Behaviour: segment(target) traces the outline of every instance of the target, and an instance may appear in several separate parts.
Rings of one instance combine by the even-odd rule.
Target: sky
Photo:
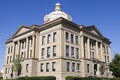
[[[79,25],[83,25],[87,26],[91,25],[95,25],[98,29],[103,35],[111,40],[111,53],[112,59],[115,54],[116,53],[120,53],[120,13],[120,0],[0,0],[0,71],[3,67],[5,52],[5,48],[6,48],[5,44],[6,40],[10,38],[16,31],[17,29],[23,25],[28,26],[35,25],[33,24],[42,25],[43,23],[43,19],[45,14],[49,14],[50,12],[54,11],[54,6],[58,1],[62,6],[62,10],[72,16],[72,21],[77,24]]]

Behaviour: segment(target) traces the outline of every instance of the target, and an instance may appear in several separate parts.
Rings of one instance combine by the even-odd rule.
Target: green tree
[[[112,75],[114,75],[116,77],[120,77],[120,54],[115,54],[115,55],[112,61],[109,65],[110,72],[111,71],[112,71]]]
[[[100,72],[102,76],[103,76],[103,75],[105,71],[105,67],[104,63],[101,63],[99,69]]]
[[[22,67],[20,61],[20,57],[18,55],[13,63],[12,68],[17,74],[18,77],[21,73],[21,69]]]

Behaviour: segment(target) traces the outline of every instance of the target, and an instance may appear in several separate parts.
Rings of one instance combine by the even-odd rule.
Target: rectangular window
[[[42,45],[45,44],[45,36],[42,36]]]
[[[46,72],[49,72],[49,63],[46,63]]]
[[[71,62],[66,62],[66,71],[69,71],[70,63]]]
[[[69,35],[67,31],[66,33],[66,41],[70,40],[69,39]]]
[[[8,55],[10,52],[10,46],[8,49]]]
[[[74,58],[74,47],[71,47],[71,57]]]
[[[7,58],[7,65],[9,61],[9,55]]]
[[[56,55],[56,46],[53,46],[53,57],[57,56]]]
[[[109,56],[107,56],[108,64],[109,62]]]
[[[41,57],[41,59],[44,59],[44,56],[45,50],[46,49],[42,48]]]
[[[76,58],[79,59],[79,48],[76,48]]]
[[[78,46],[78,36],[76,36],[76,43]]]
[[[5,68],[5,74],[7,74],[7,68]]]
[[[32,50],[30,50],[30,58],[32,58]]]
[[[56,36],[56,32],[54,32],[53,35],[53,42],[56,42],[57,37]]]
[[[52,62],[52,71],[56,71],[56,62]]]
[[[80,65],[81,64],[77,63],[77,72],[80,72]]]
[[[50,43],[51,39],[51,35],[49,33],[47,42]]]
[[[50,47],[47,47],[47,58],[51,57],[50,56]]]
[[[69,57],[69,46],[66,46],[66,57]]]
[[[12,52],[13,47],[11,45],[11,54]]]
[[[89,73],[89,64],[87,64],[87,73]]]
[[[41,72],[43,72],[43,63],[41,63]]]
[[[10,63],[12,60],[12,56],[10,56]]]
[[[29,64],[26,64],[26,72],[30,71],[29,70],[28,67],[29,69]]]
[[[106,59],[106,55],[105,58],[105,62],[107,62]]]
[[[75,72],[75,63],[72,63],[72,72]]]
[[[71,33],[71,43],[74,43],[73,33],[72,35]]]

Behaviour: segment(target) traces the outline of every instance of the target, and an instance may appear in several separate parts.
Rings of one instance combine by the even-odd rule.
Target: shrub
[[[6,79],[9,80],[56,80],[56,77],[52,76],[40,76],[36,77],[38,76],[34,77],[36,76],[32,77],[26,77],[28,76],[24,77],[20,77],[15,79]]]

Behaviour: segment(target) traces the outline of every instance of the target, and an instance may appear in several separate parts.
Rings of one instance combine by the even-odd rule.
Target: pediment
[[[85,28],[93,34],[100,37],[104,37],[103,36],[98,29],[94,26],[88,26],[90,27]]]
[[[98,36],[99,36],[98,32],[95,31],[97,30],[91,30],[90,32]]]
[[[32,28],[23,26],[21,27],[15,32],[13,36],[16,36],[24,33],[30,30]]]

